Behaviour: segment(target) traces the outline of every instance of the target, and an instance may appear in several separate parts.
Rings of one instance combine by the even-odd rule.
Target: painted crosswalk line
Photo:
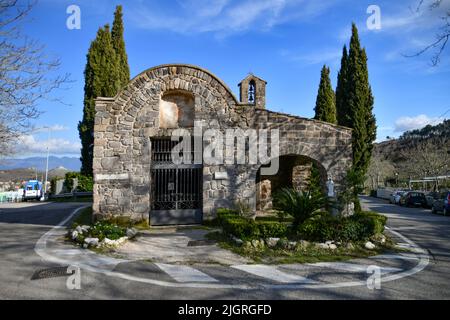
[[[219,281],[206,274],[194,268],[188,266],[159,263],[155,263],[156,267],[157,266],[171,277],[178,282],[186,283],[189,282],[217,282]]]
[[[282,283],[287,283],[291,284],[298,283],[317,283],[316,281],[297,275],[293,274],[289,274],[279,270],[275,267],[266,265],[235,265],[231,267],[254,275],[264,278]]]

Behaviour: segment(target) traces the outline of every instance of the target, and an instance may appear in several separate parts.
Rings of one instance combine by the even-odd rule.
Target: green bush
[[[216,212],[217,217],[216,218],[217,223],[221,226],[223,225],[223,221],[230,218],[240,218],[238,214],[237,210],[226,208],[218,208]]]
[[[302,223],[296,231],[299,236],[303,239],[311,241],[323,241],[332,240],[336,238],[337,222],[337,218],[336,218],[326,213],[324,214],[319,214],[309,218]]]
[[[359,241],[366,240],[375,235],[383,232],[387,219],[386,217],[372,212],[360,212],[362,213],[357,213],[350,217],[334,217],[328,214],[322,214],[314,216],[306,220],[297,230],[297,235],[306,240],[315,241],[325,241],[330,240],[346,242]]]
[[[277,237],[282,237],[286,236],[288,229],[288,225],[281,223],[277,221],[262,221],[247,219],[243,217],[236,215],[230,214],[225,215],[221,215],[219,221],[221,226],[223,230],[226,234],[233,235],[243,240],[248,240],[264,238]]]
[[[382,233],[384,230],[384,225],[385,227],[387,221],[387,217],[374,212],[369,212],[365,212],[355,213],[351,218],[355,219],[359,221],[364,225],[366,230],[365,232],[371,236],[372,235]]]
[[[254,221],[243,218],[238,216],[239,217],[229,217],[221,219],[221,225],[223,230],[226,234],[233,235],[243,240],[249,240],[253,239],[260,238],[260,233],[259,229],[257,225]]]
[[[265,239],[269,238],[274,237],[278,238],[285,237],[288,231],[288,226],[285,224],[281,223],[277,221],[257,221],[255,222],[259,230],[259,233],[260,237]]]
[[[347,218],[342,218],[338,223],[336,232],[337,240],[341,241],[346,242],[360,241],[367,238],[366,233],[366,229],[363,223],[355,219]]]
[[[115,224],[112,224],[104,221],[100,221],[92,225],[88,230],[78,234],[77,238],[75,240],[78,244],[83,245],[85,238],[98,238],[101,242],[106,238],[112,240],[116,240],[126,235],[126,228],[121,227]],[[78,226],[80,221],[76,221],[72,226],[72,230]],[[69,236],[71,235],[69,232]]]
[[[83,192],[88,191],[93,191],[93,180],[92,176],[87,176],[82,174],[78,172],[67,172],[65,175],[64,186],[67,191],[70,192],[73,190],[73,179],[78,179],[78,183],[77,187],[75,191],[79,191]]]
[[[52,194],[55,194],[56,190],[56,185],[58,180],[63,179],[62,177],[53,177],[50,181],[50,189]]]
[[[294,229],[295,229],[307,219],[316,211],[325,205],[325,199],[320,193],[316,193],[297,191],[291,188],[283,188],[275,193],[273,203],[274,209],[284,212],[294,217],[293,225]]]
[[[217,217],[219,217],[225,215],[238,215],[238,211],[236,209],[224,208],[218,208],[216,211]]]
[[[106,223],[102,222],[96,222],[89,231],[89,236],[91,237],[98,238],[100,242],[101,241],[106,238],[110,239],[111,240],[116,240],[126,235],[126,229],[113,224]]]

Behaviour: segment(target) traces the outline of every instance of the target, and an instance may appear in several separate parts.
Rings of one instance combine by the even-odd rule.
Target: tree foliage
[[[118,5],[114,14],[114,20],[111,32],[112,44],[115,51],[118,59],[119,69],[119,80],[120,88],[124,87],[129,82],[130,78],[130,74],[127,55],[125,47],[125,43],[123,35],[124,31],[123,21],[122,16],[122,6]]]
[[[376,138],[376,121],[373,112],[374,99],[369,81],[367,62],[367,57],[365,49],[361,47],[357,29],[355,24],[353,24],[348,57],[345,58],[346,49],[344,48],[342,63],[338,81],[338,107],[342,109],[338,110],[338,115],[339,124],[353,128],[353,163],[354,171],[364,176],[368,168],[373,148],[373,143]]]
[[[398,181],[403,184],[409,180],[409,178],[420,179],[426,176],[438,176],[447,175],[450,171],[450,120],[446,120],[436,125],[428,125],[421,129],[408,131],[402,134],[398,139],[394,139],[376,144],[373,157],[377,159],[380,163],[381,171],[372,165],[369,169],[368,175],[375,176],[377,172],[393,181]],[[388,171],[382,168],[393,167],[395,172],[391,177],[383,173]],[[394,174],[398,172],[398,178]]]
[[[85,80],[83,118],[78,125],[79,135],[82,143],[81,156],[82,167],[81,172],[86,175],[92,175],[93,153],[93,143],[94,139],[93,135],[95,112],[95,98],[100,97],[114,97],[120,89],[128,83],[129,79],[129,69],[123,36],[122,7],[119,5],[116,9],[113,27],[111,32],[108,24],[98,30],[96,37],[92,42],[87,55],[87,60],[84,73]]]
[[[420,140],[439,137],[444,138],[450,139],[450,119],[448,119],[436,125],[428,125],[420,129],[412,130],[404,132],[399,138],[401,140],[406,141],[415,139]]]
[[[341,61],[341,67],[338,73],[337,85],[336,90],[336,112],[337,120],[338,124],[343,125],[341,126],[351,127],[349,114],[348,110],[346,94],[348,66],[348,53],[346,45],[344,45],[343,50]]]
[[[317,96],[316,101],[315,111],[315,115],[314,119],[323,121],[335,124],[337,123],[336,116],[335,94],[332,87],[329,75],[330,75],[330,69],[324,65],[321,71],[321,77]]]
[[[417,140],[408,148],[402,149],[400,154],[404,161],[404,165],[403,170],[408,176],[421,178],[448,174],[450,169],[450,139],[445,137],[435,137],[437,138],[422,140]]]

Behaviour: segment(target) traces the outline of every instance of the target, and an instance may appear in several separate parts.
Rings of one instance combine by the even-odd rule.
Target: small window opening
[[[255,102],[255,82],[256,81],[252,80],[249,82],[248,95],[248,101],[249,103],[254,104]]]

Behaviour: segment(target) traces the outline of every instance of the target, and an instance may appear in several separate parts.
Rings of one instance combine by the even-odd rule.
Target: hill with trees
[[[376,144],[375,144],[371,163],[367,175],[366,185],[373,187],[378,184],[394,184],[398,181],[402,182],[406,181],[410,178],[416,179],[420,179],[425,177],[446,175],[450,174],[450,120],[446,120],[436,125],[428,125],[424,128],[405,132],[397,139],[392,139]]]

